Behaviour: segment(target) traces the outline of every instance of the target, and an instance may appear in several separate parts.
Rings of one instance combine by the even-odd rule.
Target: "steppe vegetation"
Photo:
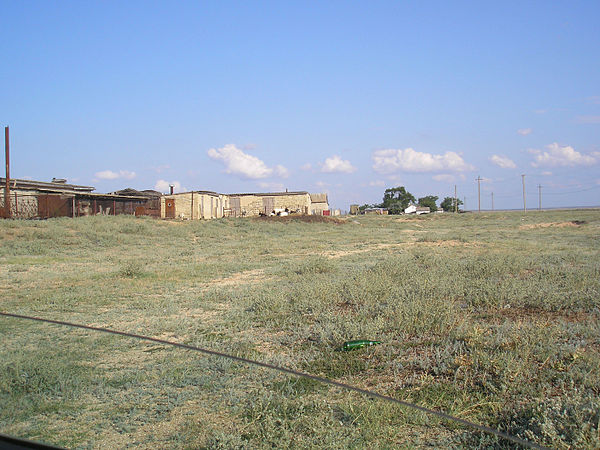
[[[175,222],[121,216],[0,222],[0,310],[121,330],[190,344],[259,360],[338,380],[494,427],[539,444],[556,448],[600,448],[600,210],[573,211],[446,214],[425,216],[353,217],[345,221],[305,222],[294,217]],[[313,382],[171,347],[75,329],[0,317],[0,432],[67,447],[220,448],[254,447],[343,448],[437,447],[511,447],[505,441],[413,411]],[[345,340],[362,338],[383,341],[379,346],[348,352],[337,350]]]

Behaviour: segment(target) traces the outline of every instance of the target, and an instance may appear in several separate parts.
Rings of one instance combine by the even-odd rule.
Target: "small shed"
[[[310,214],[315,215],[324,215],[324,211],[329,211],[328,197],[326,193],[316,193],[314,194],[310,194]]]
[[[411,203],[412,204],[409,204],[407,208],[404,209],[404,214],[411,214],[416,213],[417,209],[417,206]]]
[[[195,220],[196,219],[206,219],[221,218],[225,216],[229,206],[229,198],[225,195],[210,191],[191,191],[189,192],[165,195],[161,199],[161,212],[160,217],[165,218],[175,218]]]

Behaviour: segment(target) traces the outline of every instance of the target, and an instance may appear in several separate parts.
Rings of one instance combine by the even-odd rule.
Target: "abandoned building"
[[[164,195],[161,199],[161,217],[166,218],[201,219],[208,219],[226,217],[246,217],[275,214],[285,211],[290,213],[309,214],[320,214],[324,211],[328,211],[328,207],[326,194],[311,194],[305,192],[247,193],[224,194],[208,191],[193,191],[182,193]],[[316,211],[312,206],[311,198],[315,195],[319,195],[321,200],[317,205]]]
[[[116,215],[125,214],[141,216],[146,215],[155,217],[189,219],[212,219],[226,217],[248,217],[284,212],[306,214],[329,214],[329,208],[326,194],[310,194],[306,192],[254,193],[222,194],[210,191],[195,191],[166,195],[153,190],[140,191],[129,188],[105,194],[93,192],[95,187],[69,184],[63,179],[54,179],[50,182],[15,179],[9,179],[8,199],[5,195],[6,183],[4,178],[0,178],[0,217],[20,218],[24,219],[62,217],[76,217],[94,215]],[[10,208],[4,207],[6,202]]]
[[[230,198],[231,212],[234,217],[257,216],[263,214],[267,215],[284,211],[302,214],[310,214],[311,201],[309,192],[301,191],[299,192],[263,193],[237,194],[230,194]]]
[[[329,215],[329,210],[328,197],[326,193],[317,193],[315,194],[310,194],[310,200],[311,204],[310,209],[310,213],[313,215]]]
[[[161,213],[159,217],[166,218],[197,219],[206,219],[221,218],[225,216],[225,212],[229,207],[229,198],[225,195],[210,191],[192,191],[183,193],[171,194],[162,196],[160,200],[161,205],[160,209]]]
[[[128,189],[108,194],[94,193],[95,187],[69,184],[63,179],[55,179],[51,182],[46,182],[18,179],[9,179],[8,197],[6,193],[6,182],[4,178],[0,178],[0,216],[5,217],[20,218],[24,219],[62,217],[74,217],[94,215],[118,215],[123,214],[160,216],[160,193],[153,191],[139,191]]]

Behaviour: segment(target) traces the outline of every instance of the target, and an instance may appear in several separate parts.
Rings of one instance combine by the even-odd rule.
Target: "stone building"
[[[229,196],[210,191],[193,191],[189,192],[161,196],[161,218],[199,219],[206,219],[221,218],[227,215],[230,209],[229,204]]]
[[[228,195],[231,211],[231,215],[235,217],[257,216],[262,214],[267,215],[287,211],[291,213],[310,214],[311,208],[311,197],[309,193],[301,191],[302,192],[260,193],[232,194]]]
[[[328,207],[326,194],[310,194],[304,191],[291,192],[221,194],[211,191],[194,191],[182,193],[164,195],[161,199],[161,218],[199,219],[209,219],[225,217],[248,217],[275,214],[286,211],[290,213],[305,214],[322,214]],[[310,198],[316,195],[319,201],[315,210]]]
[[[324,211],[329,211],[328,197],[326,193],[319,193],[315,194],[310,194],[311,206],[310,214],[315,215],[324,215]]]

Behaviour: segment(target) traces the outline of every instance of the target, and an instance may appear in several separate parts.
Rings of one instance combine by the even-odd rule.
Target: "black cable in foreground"
[[[455,422],[463,425],[507,440],[529,448],[542,449],[547,448],[538,444],[524,440],[501,431],[444,413],[385,395],[322,377],[254,360],[194,346],[136,334],[103,328],[55,320],[10,313],[0,312],[0,316],[22,319],[58,325],[123,336],[172,346],[203,353],[269,369],[319,382],[362,394],[374,398],[408,407],[446,420]]]

